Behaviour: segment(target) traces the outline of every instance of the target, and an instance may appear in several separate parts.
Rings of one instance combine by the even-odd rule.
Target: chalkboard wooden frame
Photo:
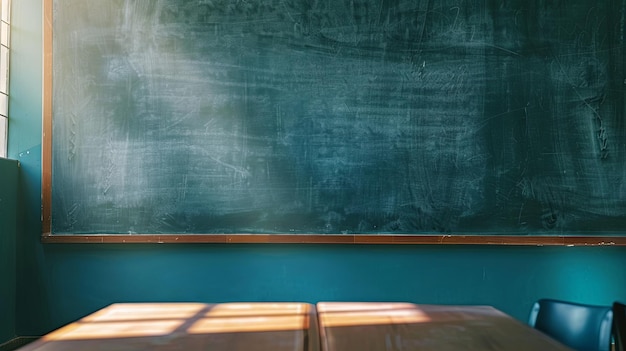
[[[607,236],[603,237],[591,236],[526,236],[522,237],[507,235],[473,235],[469,236],[461,235],[323,235],[246,234],[224,235],[142,235],[45,235],[41,238],[44,243],[57,244],[139,244],[143,243],[164,244],[205,243],[228,244],[356,244],[405,245],[409,244],[418,245],[493,245],[516,246],[626,246],[626,237]]]
[[[379,235],[363,234],[330,235],[326,234],[246,234],[145,234],[123,235],[118,234],[76,235],[66,235],[54,234],[51,229],[52,215],[52,105],[52,67],[52,44],[53,40],[52,25],[52,0],[44,0],[44,35],[43,39],[44,57],[43,77],[42,162],[42,242],[47,243],[284,243],[331,244],[424,244],[481,245],[580,246],[626,246],[626,236],[571,235],[467,235],[463,234],[407,235],[383,234]]]

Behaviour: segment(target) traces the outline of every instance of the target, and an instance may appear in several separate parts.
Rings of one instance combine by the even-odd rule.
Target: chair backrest
[[[534,304],[529,317],[529,325],[568,346],[579,351],[606,351],[610,349],[613,313],[611,306],[596,306],[549,299],[540,299]]]
[[[617,351],[626,351],[626,305],[617,301],[613,303],[613,329],[616,348],[614,349]]]

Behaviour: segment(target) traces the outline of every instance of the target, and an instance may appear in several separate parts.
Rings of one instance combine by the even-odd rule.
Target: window
[[[0,157],[6,157],[7,155],[8,118],[9,88],[9,59],[10,25],[10,0],[0,0]]]

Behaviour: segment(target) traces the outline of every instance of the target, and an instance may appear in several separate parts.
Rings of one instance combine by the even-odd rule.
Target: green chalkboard
[[[48,29],[51,33],[51,174],[51,235],[231,234],[496,235],[601,235],[626,233],[625,0],[514,0],[362,0],[340,1],[290,0],[51,0]]]

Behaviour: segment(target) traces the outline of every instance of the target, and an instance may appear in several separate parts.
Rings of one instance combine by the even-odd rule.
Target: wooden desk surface
[[[19,350],[53,351],[62,350],[68,351],[79,350],[83,351],[114,350],[216,350],[235,350],[315,351],[319,349],[318,325],[314,305],[302,303],[233,303],[213,304],[191,303],[133,303],[129,304],[114,304],[51,333]]]
[[[331,302],[317,304],[318,317],[320,325],[321,347],[322,351],[406,350],[470,351],[507,350],[540,350],[545,351],[570,350],[568,348],[532,328],[489,306],[462,306],[418,305],[407,303],[348,303]]]

